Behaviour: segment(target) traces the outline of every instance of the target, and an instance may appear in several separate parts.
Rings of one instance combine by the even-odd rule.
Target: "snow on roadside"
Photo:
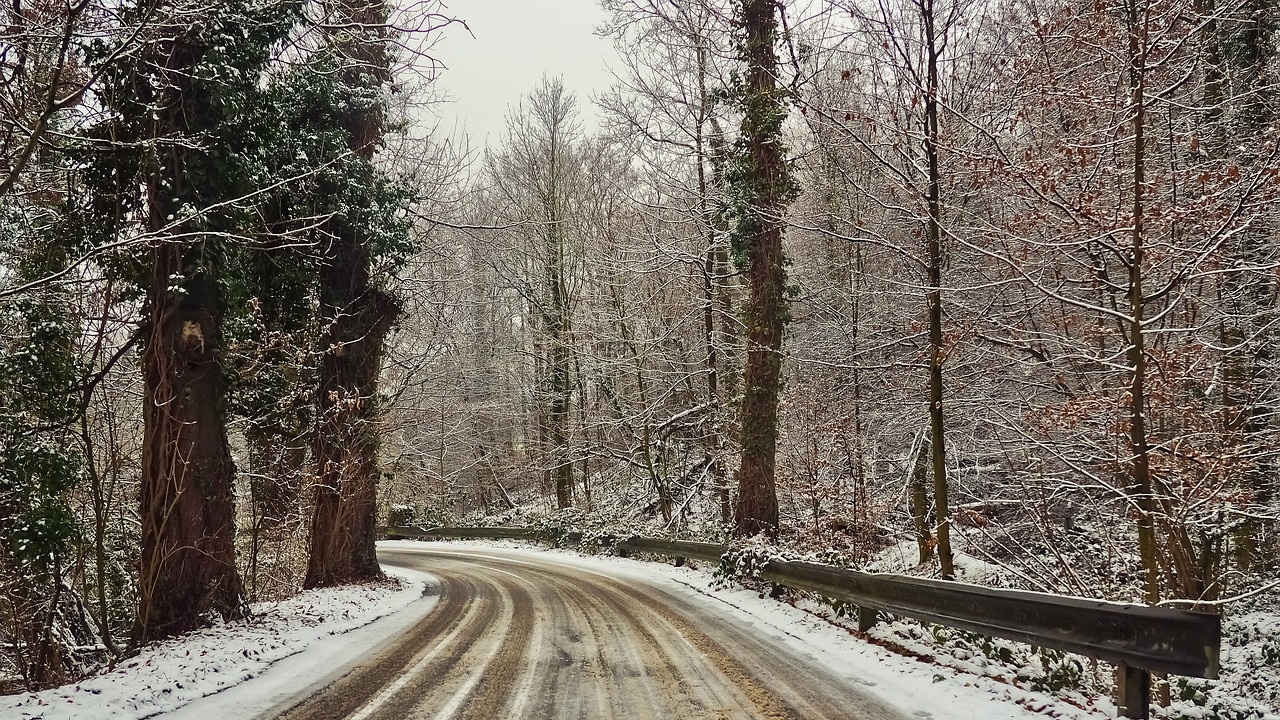
[[[255,717],[312,688],[325,685],[349,664],[417,621],[435,606],[438,596],[424,597],[423,588],[436,582],[430,575],[386,566],[391,583],[311,591],[282,602],[258,605],[251,621],[221,625],[155,646],[104,674],[42,693],[0,696],[0,718],[7,720],[140,720],[164,714],[166,720]],[[734,618],[819,663],[910,716],[929,718],[1037,719],[1092,720],[1114,717],[1114,705],[1106,698],[1075,692],[1057,696],[1031,688],[1036,677],[1010,679],[978,652],[954,639],[940,646],[938,637],[912,639],[927,627],[891,621],[872,630],[871,639],[926,657],[913,657],[870,643],[822,617],[831,609],[803,599],[794,607],[740,586],[722,587],[706,563],[697,569],[498,541],[460,541],[441,544],[391,540],[378,546],[399,549],[467,549],[481,553],[492,547],[536,555],[553,554],[559,562],[613,578],[641,580]],[[1235,619],[1237,624],[1250,630],[1248,650],[1264,664],[1276,664],[1280,620],[1268,615]],[[1158,714],[1167,718],[1238,717],[1280,720],[1280,715],[1265,712],[1209,713],[1203,700],[1178,702]],[[1243,688],[1224,688],[1209,698],[1209,705],[1223,710]],[[1233,650],[1224,647],[1224,663]],[[1193,691],[1206,681],[1194,681]]]
[[[1045,692],[897,653],[859,638],[806,610],[779,602],[740,586],[724,587],[712,576],[713,567],[701,562],[694,568],[605,556],[584,555],[574,550],[547,549],[513,541],[474,540],[424,543],[406,540],[380,543],[380,547],[410,550],[456,548],[483,552],[484,547],[538,554],[553,553],[560,562],[614,578],[635,578],[700,604],[716,607],[726,617],[734,618],[802,655],[810,655],[836,675],[865,688],[867,692],[900,709],[904,716],[931,718],[981,718],[985,720],[1025,720],[1051,718],[1066,720],[1098,720],[1115,717],[1115,706],[1109,699],[1076,697],[1069,701]]]
[[[312,590],[280,602],[255,604],[253,617],[244,622],[222,624],[155,645],[117,665],[114,669],[69,685],[35,693],[0,696],[0,716],[8,720],[96,720],[138,720],[174,710],[263,674],[270,666],[322,642],[327,637],[343,634],[403,609],[423,596],[425,576],[387,567],[389,579],[379,583]],[[309,684],[304,679],[294,685],[294,691]],[[333,668],[331,656],[325,664]]]

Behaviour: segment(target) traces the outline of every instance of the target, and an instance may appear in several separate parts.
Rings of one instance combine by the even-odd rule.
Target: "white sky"
[[[466,21],[472,34],[459,25],[449,26],[430,54],[446,65],[435,86],[453,100],[438,110],[441,117],[440,132],[454,136],[466,131],[474,149],[501,142],[507,110],[536,85],[544,73],[550,77],[563,76],[566,88],[576,95],[584,130],[594,126],[591,96],[607,88],[613,81],[605,66],[616,56],[609,41],[596,37],[592,31],[606,18],[594,0],[447,0],[446,13]]]

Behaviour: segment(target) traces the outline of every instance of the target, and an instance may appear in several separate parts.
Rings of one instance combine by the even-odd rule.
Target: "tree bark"
[[[144,427],[141,499],[141,564],[139,576],[139,636],[145,642],[202,627],[210,610],[230,619],[242,612],[242,586],[235,566],[233,485],[235,469],[226,435],[226,391],[220,359],[222,307],[216,280],[202,275],[188,281],[181,295],[171,289],[172,278],[191,270],[184,266],[182,245],[161,238],[153,244],[147,344],[143,356],[144,390]]]
[[[741,420],[742,457],[738,471],[734,529],[736,536],[777,535],[779,512],[775,482],[778,407],[782,358],[782,334],[786,315],[782,242],[784,213],[790,191],[790,178],[779,137],[781,120],[785,113],[776,84],[777,61],[774,45],[778,28],[772,0],[743,0],[741,17],[745,33],[742,52],[746,70],[742,139],[746,146],[747,186],[747,222],[739,221],[739,231],[750,235],[744,238],[749,295],[745,311],[747,345]]]
[[[314,451],[317,467],[316,488],[308,567],[304,588],[334,585],[381,577],[381,571],[376,556],[376,496],[378,435],[376,398],[383,345],[397,311],[390,296],[368,285],[368,262],[359,233],[342,240],[344,248],[325,270],[320,310],[331,319],[320,374],[317,409],[317,428]]]
[[[142,360],[144,381],[142,474],[140,492],[141,553],[137,635],[145,642],[202,627],[211,611],[230,619],[243,614],[243,591],[235,562],[234,466],[226,434],[227,394],[221,357],[224,301],[219,283],[217,250],[205,253],[204,242],[173,239],[199,230],[195,225],[172,225],[198,180],[186,177],[187,150],[182,143],[157,144],[165,150],[149,170],[147,211],[151,240],[151,279],[147,297],[146,343]],[[186,71],[200,51],[179,32],[174,39],[153,47],[160,77],[145,73],[138,78],[139,96],[152,102],[150,135],[156,141],[187,133],[192,80]]]
[[[317,394],[317,429],[314,446],[317,475],[308,567],[304,587],[328,586],[382,577],[375,551],[378,430],[376,426],[378,381],[384,344],[398,310],[393,298],[372,285],[369,231],[333,217],[321,229],[330,242],[324,252],[320,283],[320,311],[329,323],[322,341],[323,356]],[[328,42],[343,60],[341,78],[351,93],[381,92],[391,78],[385,49],[387,8],[380,0],[336,0],[326,8],[332,22]],[[346,119],[349,148],[360,157],[371,162],[385,130],[381,101],[351,110]]]

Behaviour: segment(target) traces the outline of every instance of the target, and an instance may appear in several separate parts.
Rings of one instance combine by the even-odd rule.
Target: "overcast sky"
[[[474,148],[501,141],[507,110],[535,86],[543,74],[563,76],[566,88],[577,95],[584,128],[592,127],[591,94],[606,89],[612,80],[605,66],[613,55],[612,44],[592,33],[605,17],[594,0],[449,0],[446,12],[467,22],[472,34],[457,24],[446,29],[444,37],[430,53],[447,66],[437,81],[437,87],[453,99],[440,110],[442,131],[453,135],[455,126],[467,132]]]

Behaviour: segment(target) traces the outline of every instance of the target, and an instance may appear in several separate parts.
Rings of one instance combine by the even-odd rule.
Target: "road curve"
[[[724,613],[711,602],[696,602],[634,577],[617,578],[557,562],[555,555],[461,546],[424,545],[422,550],[380,549],[381,562],[430,573],[439,583],[426,592],[439,594],[438,604],[418,625],[356,664],[335,681],[275,716],[280,720],[366,720],[547,718],[656,720],[765,718],[819,720],[902,720],[903,716],[849,681],[837,678],[810,657],[799,655]]]

